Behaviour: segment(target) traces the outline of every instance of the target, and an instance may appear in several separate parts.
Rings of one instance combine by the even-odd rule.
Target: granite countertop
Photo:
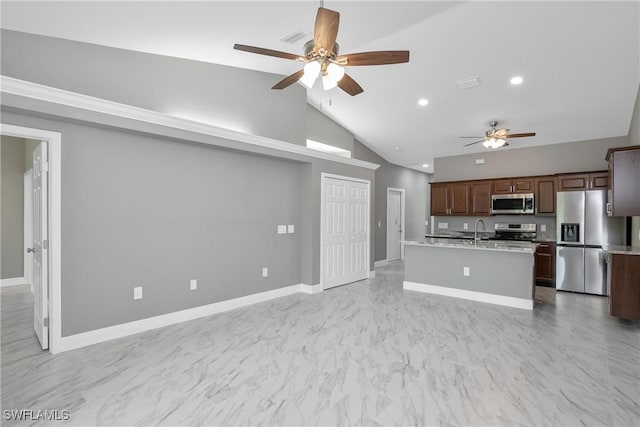
[[[473,241],[453,238],[432,238],[428,237],[420,240],[402,241],[403,244],[414,246],[421,246],[444,247],[464,249],[485,250],[495,251],[518,252],[534,254],[537,246],[536,243],[514,241],[486,240]]]
[[[604,252],[610,254],[634,255],[640,255],[640,246],[634,246],[612,245],[603,245]]]

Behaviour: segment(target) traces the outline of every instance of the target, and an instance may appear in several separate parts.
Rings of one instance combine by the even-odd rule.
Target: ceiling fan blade
[[[331,10],[320,7],[318,10],[315,23],[314,38],[314,48],[317,53],[322,56],[329,56],[333,49],[337,36],[339,24],[339,13]]]
[[[336,60],[340,64],[348,66],[362,66],[381,65],[403,63],[409,62],[409,51],[378,51],[366,52],[342,55],[337,57]]]
[[[350,95],[353,96],[363,92],[363,88],[352,78],[349,75],[345,74],[342,78],[337,84],[339,87]]]
[[[234,49],[248,52],[258,54],[275,57],[287,59],[298,60],[304,60],[304,58],[299,55],[263,48],[245,45],[239,44],[234,44]]]
[[[299,80],[303,75],[304,74],[304,70],[300,70],[295,73],[291,75],[286,77],[282,80],[272,87],[272,89],[283,89],[291,85]]]
[[[535,136],[536,134],[535,132],[531,132],[529,133],[525,133],[511,134],[507,134],[502,137],[506,138],[511,138],[530,137]]]
[[[464,147],[472,145],[482,142],[486,141],[484,140],[486,139],[482,139],[480,140],[463,145],[466,146]]]
[[[498,138],[503,137],[509,132],[509,129],[505,128],[499,128],[501,129],[494,130],[493,136],[498,137]]]

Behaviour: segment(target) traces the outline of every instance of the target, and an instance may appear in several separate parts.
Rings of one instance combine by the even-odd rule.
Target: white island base
[[[403,289],[442,295],[530,310],[533,310],[535,289],[534,258],[536,244],[515,242],[473,242],[447,239],[427,239],[418,242],[405,241],[405,271]]]

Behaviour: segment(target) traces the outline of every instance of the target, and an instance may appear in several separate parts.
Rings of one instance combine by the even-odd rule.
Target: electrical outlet
[[[294,225],[288,225],[287,228],[287,232],[291,234],[293,234],[295,229]]]
[[[262,268],[262,277],[268,277],[268,269],[269,268],[266,267]]]
[[[438,223],[438,228],[441,229],[448,229],[448,223]]]
[[[481,164],[485,164],[485,159],[481,158],[475,160],[475,164],[479,165]]]
[[[280,234],[286,234],[287,232],[287,226],[285,225],[278,225],[277,228],[277,233]]]
[[[378,228],[381,228],[381,221],[378,221]]]
[[[541,232],[546,232],[546,224],[541,224],[541,227],[540,225]]]
[[[142,299],[143,298],[143,294],[142,287],[140,286],[136,287],[134,287],[134,300]]]
[[[197,280],[195,279],[191,279],[190,282],[190,290],[196,290],[197,288]]]
[[[468,230],[469,226],[469,224],[467,223],[463,223],[463,228],[464,230]]]
[[[463,272],[464,276],[470,276],[470,268],[468,267],[463,267]]]

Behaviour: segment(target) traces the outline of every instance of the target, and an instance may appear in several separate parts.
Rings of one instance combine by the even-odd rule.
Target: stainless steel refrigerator
[[[606,258],[602,248],[602,244],[622,244],[624,237],[624,219],[606,216],[606,203],[607,197],[606,190],[590,190],[588,191],[570,191],[557,193],[556,262],[556,289],[560,290],[602,295],[608,295],[607,285]]]

